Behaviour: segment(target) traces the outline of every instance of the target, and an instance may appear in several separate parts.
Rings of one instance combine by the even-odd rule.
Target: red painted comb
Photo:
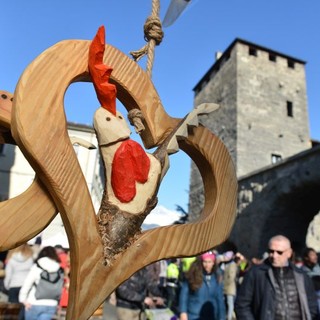
[[[98,31],[91,44],[89,50],[89,61],[88,65],[90,74],[93,82],[98,99],[102,107],[106,109],[115,115],[116,115],[116,97],[117,93],[116,86],[110,83],[109,82],[110,76],[113,69],[112,67],[108,66],[103,63],[103,57],[105,49],[105,29],[102,25],[98,30]]]

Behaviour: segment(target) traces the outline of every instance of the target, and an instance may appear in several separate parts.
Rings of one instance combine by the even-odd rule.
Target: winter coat
[[[4,287],[8,290],[11,288],[21,288],[33,264],[33,260],[32,257],[28,257],[24,256],[21,252],[16,252],[15,254],[14,252],[8,261],[5,270]]]
[[[39,268],[35,263],[31,268],[29,274],[28,274],[22,287],[19,294],[19,301],[22,303],[29,303],[33,305],[57,306],[58,302],[57,300],[47,299],[43,299],[37,300],[35,296],[36,288],[35,284],[37,285],[40,280],[40,276],[43,270],[43,269],[49,272],[57,272],[60,268],[60,264],[57,262],[47,257],[42,257],[37,261],[41,268]]]
[[[320,291],[320,268],[319,264],[315,264],[314,266],[308,266],[306,265],[302,266],[302,270],[306,272],[309,277],[311,278],[314,285],[316,291]]]
[[[138,310],[143,308],[143,304],[144,300],[148,293],[154,296],[161,296],[156,282],[151,280],[151,278],[146,267],[137,272],[126,281],[122,284],[116,289],[116,295],[117,307],[120,307],[134,310]]]
[[[235,304],[235,308],[237,320],[273,320],[274,318],[276,290],[274,284],[275,280],[270,263],[266,260],[262,265],[255,266],[246,274],[238,292]],[[304,272],[290,263],[289,266],[292,268],[298,292],[298,297],[301,310],[302,318],[301,320],[313,320],[317,319],[318,312],[317,307],[317,302],[314,289],[310,279]]]
[[[188,313],[188,320],[225,320],[226,317],[225,312],[225,307],[224,302],[222,285],[218,283],[215,276],[211,275],[209,280],[205,274],[203,276],[203,281],[201,286],[197,291],[192,291],[189,285],[188,281],[184,281],[180,292],[179,303],[180,313]]]

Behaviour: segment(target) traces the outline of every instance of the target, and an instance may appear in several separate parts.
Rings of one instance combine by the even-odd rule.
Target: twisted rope
[[[146,71],[150,78],[151,78],[152,71],[154,59],[154,50],[155,46],[161,44],[164,34],[162,30],[162,26],[161,22],[159,18],[160,4],[160,0],[152,0],[152,11],[150,16],[146,20],[144,27],[144,38],[148,43],[140,49],[136,51],[131,51],[130,53],[135,61],[139,61],[146,53],[148,57]]]
[[[144,117],[142,112],[138,109],[131,109],[128,113],[128,117],[130,124],[134,126],[135,128],[136,133],[140,134],[141,132],[145,130],[145,127],[143,123]]]

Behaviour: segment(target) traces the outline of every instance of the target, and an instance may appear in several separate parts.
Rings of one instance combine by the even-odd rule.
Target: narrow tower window
[[[249,55],[256,56],[257,56],[257,49],[253,47],[249,47]]]
[[[291,101],[287,101],[287,116],[289,117],[293,117],[293,103]]]
[[[271,53],[269,53],[269,60],[273,62],[276,62],[276,58],[277,58],[275,54]]]
[[[289,59],[288,58],[287,63],[288,67],[294,69],[295,66],[294,61],[293,61]]]
[[[274,164],[282,160],[282,156],[278,154],[271,154],[271,163]]]

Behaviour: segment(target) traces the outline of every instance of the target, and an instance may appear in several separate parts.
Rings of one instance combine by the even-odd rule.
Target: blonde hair
[[[25,257],[32,257],[33,255],[33,251],[31,247],[31,246],[26,243],[20,246],[13,249],[9,251],[7,255],[7,259],[10,259],[13,254],[16,253],[20,253]]]

